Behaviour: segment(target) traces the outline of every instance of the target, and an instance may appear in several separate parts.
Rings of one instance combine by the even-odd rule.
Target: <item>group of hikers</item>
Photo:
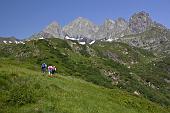
[[[48,69],[48,76],[52,77],[53,75],[53,73],[54,75],[56,71],[56,67],[54,66],[49,66],[47,67],[47,64],[44,63],[41,65],[42,73],[46,73],[47,68]]]

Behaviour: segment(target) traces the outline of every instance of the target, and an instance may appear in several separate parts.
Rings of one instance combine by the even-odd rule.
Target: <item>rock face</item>
[[[69,35],[67,36],[77,38],[83,38],[81,37],[86,38],[84,37],[91,39],[95,39],[95,34],[98,30],[98,26],[97,26],[90,21],[84,18],[80,17],[79,17],[73,21],[69,24],[65,26],[64,26],[63,30],[65,35]]]
[[[128,22],[124,21],[126,20],[122,18],[118,18],[118,19],[114,21],[114,20],[109,19],[105,20],[104,24],[100,26],[100,27],[96,35],[96,39],[111,39],[115,40],[119,37],[121,37],[123,33],[128,27]]]
[[[61,27],[57,22],[53,22],[45,28],[42,32],[45,34],[49,34],[53,36],[54,37],[58,37],[59,38],[63,37],[63,32]]]
[[[170,46],[169,41],[170,43],[169,37],[170,39],[170,36],[167,35],[170,33],[168,30],[159,28],[157,27],[153,27],[148,30],[139,34],[135,34],[127,36],[125,36],[119,41],[125,43],[126,43],[132,46],[138,47],[149,50],[154,51],[157,53],[162,53],[168,50],[169,50]]]
[[[170,46],[170,33],[168,29],[164,26],[156,22],[153,22],[150,17],[148,13],[141,11],[143,12],[136,13],[130,18],[129,22],[129,26],[123,37],[118,39],[121,42],[126,43],[132,46],[138,47],[152,51],[159,54],[166,53],[170,54],[170,50],[169,52]]]
[[[139,47],[150,50],[159,51],[165,50],[166,51],[170,49],[170,31],[164,26],[152,20],[148,13],[142,11],[132,15],[128,22],[124,18],[119,18],[115,20],[107,19],[101,26],[97,26],[87,19],[80,17],[74,20],[70,23],[62,28],[56,21],[52,23],[39,33],[32,36],[34,38],[50,38],[52,37],[66,39],[70,39],[77,40],[79,43],[84,44],[89,44],[95,40],[110,41],[117,41],[126,43],[132,46]]]
[[[38,33],[36,33],[29,37],[27,40],[36,39],[47,38],[51,38],[52,37],[64,39],[63,31],[61,26],[56,22],[53,22],[50,24],[40,32]]]
[[[122,18],[119,18],[116,20],[107,19],[101,26],[97,26],[87,19],[80,17],[74,20],[70,23],[62,28],[57,22],[53,22],[49,25],[43,30],[39,33],[32,36],[32,37],[36,37],[40,38],[43,37],[47,38],[51,37],[62,38],[62,39],[66,37],[66,36],[77,39],[77,40],[85,38],[87,39],[94,40],[99,40],[104,39],[106,40],[111,39],[111,41],[118,40],[116,39],[120,39],[124,36],[129,35],[142,33],[146,31],[151,29],[153,27],[157,27],[162,29],[166,29],[167,28],[160,24],[159,23],[153,22],[148,13],[147,13],[143,11],[141,12],[136,13],[129,18],[129,22]]]
[[[129,28],[131,33],[136,33],[134,34],[140,33],[145,31],[151,27],[152,23],[152,21],[148,13],[147,13],[143,11],[142,12],[136,13],[133,15],[132,16],[129,21]]]

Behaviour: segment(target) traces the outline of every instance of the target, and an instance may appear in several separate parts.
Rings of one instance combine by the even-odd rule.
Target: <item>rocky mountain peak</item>
[[[121,32],[127,29],[128,25],[128,23],[125,19],[120,17],[121,18],[119,18],[116,20],[115,20],[117,31],[120,31]]]
[[[82,21],[82,20],[85,21],[89,21],[89,20],[85,18],[80,16],[81,17],[77,17],[74,21],[79,21],[77,20]]]
[[[142,11],[132,15],[128,22],[123,18],[118,18],[114,20],[110,19],[106,19],[103,24],[99,26],[94,24],[94,23],[87,19],[82,17],[79,17],[74,20],[67,25],[62,28],[61,27],[57,22],[53,22],[47,26],[44,30],[39,33],[32,36],[34,38],[46,38],[55,37],[60,38],[71,39],[83,42],[89,42],[94,40],[113,41],[119,41],[128,42],[123,40],[130,40],[130,42],[134,41],[134,36],[137,40],[141,40],[140,38],[136,38],[136,37],[142,33],[147,34],[147,30],[148,32],[153,32],[148,34],[153,34],[152,38],[153,38],[151,41],[155,40],[155,37],[157,37],[162,41],[156,41],[155,43],[159,42],[163,42],[162,40],[165,39],[170,39],[169,36],[163,36],[163,34],[155,36],[154,32],[156,30],[151,28],[157,28],[161,30],[166,31],[167,28],[160,24],[156,22],[152,21],[152,20],[149,14],[143,11]],[[125,37],[130,35],[133,36],[132,39],[128,37],[128,38]],[[151,39],[151,37],[145,36],[143,36],[147,39]],[[139,41],[136,41],[135,46],[136,44],[140,45]],[[143,46],[144,45],[146,45],[145,39]],[[166,40],[163,41],[165,42]],[[152,44],[147,44],[150,45]]]
[[[112,33],[114,29],[115,23],[115,21],[110,19],[106,19],[104,22],[99,28],[98,33],[97,31],[96,35],[97,38],[95,39],[108,39],[112,37]]]
[[[126,20],[124,18],[120,17],[115,20],[118,22],[126,22]]]
[[[105,20],[104,24],[100,26],[99,30],[96,37],[98,38],[96,39],[103,39],[103,38],[107,39],[111,39],[115,40],[119,37],[120,37],[123,31],[127,29],[128,25],[128,21],[127,23],[126,20],[122,18],[119,18],[115,20],[107,19]]]
[[[84,22],[93,24],[89,19],[82,17],[78,17],[71,22],[72,23],[84,23]]]
[[[55,37],[63,37],[63,34],[61,26],[55,21],[53,22],[46,27],[42,32],[45,34],[50,34]]]
[[[97,33],[98,29],[98,26],[97,26],[91,22],[91,21],[87,19],[82,17],[78,17],[78,18],[74,20],[69,24],[64,27],[63,30],[66,36],[67,34],[69,37],[73,37],[77,38],[84,37],[91,39],[94,39],[94,35],[96,31]]]
[[[116,22],[114,20],[110,19],[106,19],[103,24],[102,26],[104,26],[108,28],[108,30],[110,29],[114,29],[113,28]]]
[[[104,24],[115,24],[115,21],[111,19],[106,19],[104,22]]]
[[[54,21],[50,23],[47,27],[47,28],[50,27],[56,27],[60,26],[58,22]]]
[[[152,25],[152,20],[149,15],[150,14],[143,11],[136,13],[133,15],[132,16],[129,21],[129,27],[131,32],[134,33],[139,33],[143,32]]]

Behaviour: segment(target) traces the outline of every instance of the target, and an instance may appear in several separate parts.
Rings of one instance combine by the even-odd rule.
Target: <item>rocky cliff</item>
[[[169,33],[170,31],[164,26],[163,25],[152,20],[149,14],[143,11],[142,11],[132,15],[128,21],[122,18],[119,18],[115,20],[110,19],[106,19],[104,23],[101,25],[96,25],[89,20],[85,18],[81,17],[79,17],[71,22],[67,25],[62,28],[57,22],[54,22],[49,25],[43,30],[39,33],[32,36],[34,38],[46,38],[53,37],[65,39],[73,39],[78,41],[83,42],[83,44],[92,42],[93,40],[112,41],[124,42],[132,46],[139,47],[150,50],[159,51],[167,51],[169,47],[170,37]]]

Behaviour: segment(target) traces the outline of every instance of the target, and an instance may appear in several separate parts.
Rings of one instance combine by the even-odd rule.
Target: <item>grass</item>
[[[137,97],[126,92],[120,90],[116,88],[110,89],[100,86],[95,85],[89,82],[69,76],[64,76],[57,73],[54,78],[47,77],[42,75],[42,73],[21,67],[17,67],[12,65],[10,65],[7,69],[5,65],[0,68],[0,98],[0,112],[5,113],[29,113],[33,112],[38,113],[126,113],[169,113],[168,109],[160,106],[147,100],[142,97]]]
[[[165,59],[162,59],[156,56],[152,53],[139,48],[131,47],[126,44],[113,42],[112,43],[106,42],[96,42],[95,44],[86,46],[84,44],[83,46],[71,41],[61,40],[62,39],[50,38],[52,39],[38,40],[33,40],[28,42],[24,45],[20,44],[8,44],[0,45],[0,60],[1,58],[0,69],[4,64],[11,67],[18,71],[13,74],[20,75],[31,75],[36,71],[40,71],[40,65],[45,62],[48,65],[56,65],[58,73],[64,76],[66,75],[74,77],[88,81],[100,86],[103,86],[112,89],[115,87],[119,88],[121,90],[126,90],[132,94],[134,91],[138,91],[144,97],[163,106],[170,106],[170,97],[169,84],[164,81],[164,79],[170,80],[169,75],[169,58]],[[118,77],[117,85],[113,85],[111,76]],[[149,82],[159,89],[154,89],[148,86],[147,82]],[[17,67],[23,67],[24,71],[17,73],[20,68]],[[109,73],[117,73],[110,76],[109,77]],[[37,75],[37,73],[34,74]]]

